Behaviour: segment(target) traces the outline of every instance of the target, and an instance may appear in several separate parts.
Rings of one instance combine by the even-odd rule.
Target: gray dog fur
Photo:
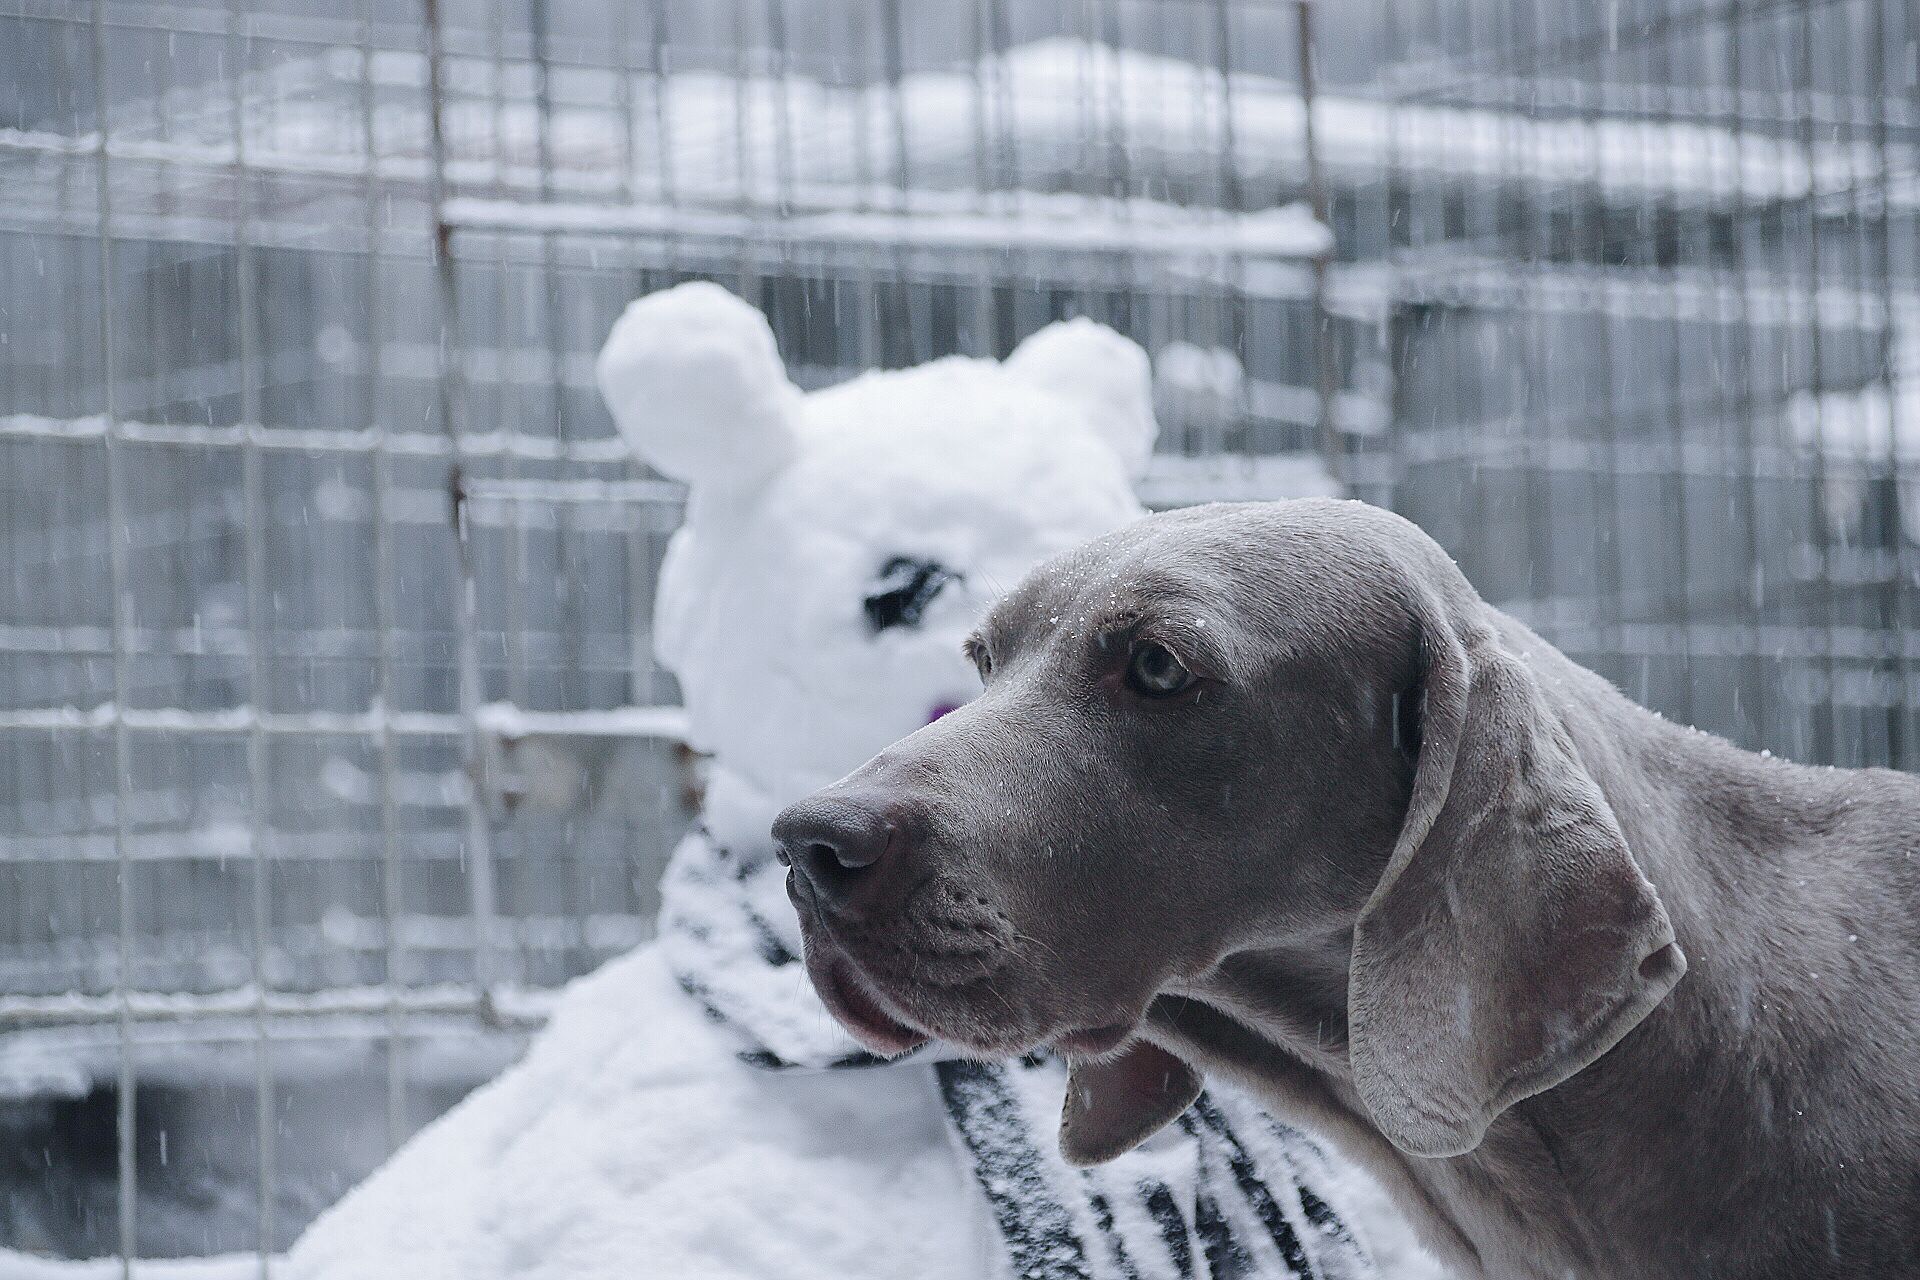
[[[884,859],[826,896],[805,873],[792,880],[816,985],[871,1046],[896,1051],[924,1032],[991,1056],[1053,1043],[1073,1062],[1062,1149],[1082,1162],[1111,1157],[1179,1114],[1205,1075],[1246,1088],[1276,1114],[1320,1131],[1381,1178],[1436,1251],[1464,1276],[1672,1280],[1920,1276],[1920,782],[1892,771],[1816,769],[1760,757],[1653,715],[1480,599],[1442,549],[1404,519],[1354,502],[1214,506],[1158,515],[1045,564],[995,606],[978,637],[992,668],[982,695],[781,817],[775,831],[790,847],[863,821],[887,830]],[[1169,647],[1201,680],[1186,696],[1149,702],[1123,687],[1126,653],[1144,638]],[[1408,689],[1423,694],[1416,749],[1407,715]]]

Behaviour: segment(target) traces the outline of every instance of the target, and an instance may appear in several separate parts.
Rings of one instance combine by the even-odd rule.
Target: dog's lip
[[[816,989],[830,1013],[868,1050],[883,1057],[896,1057],[926,1043],[930,1037],[904,1023],[882,1008],[875,997],[868,992],[845,960],[836,956],[809,963],[808,968]]]
[[[1051,1044],[1056,1050],[1071,1058],[1098,1058],[1110,1053],[1117,1049],[1134,1034],[1134,1023],[1126,1022],[1086,1028],[1072,1028],[1051,1036]]]

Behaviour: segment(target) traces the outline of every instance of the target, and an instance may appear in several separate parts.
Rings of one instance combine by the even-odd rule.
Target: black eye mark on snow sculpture
[[[897,626],[915,627],[919,625],[928,606],[947,585],[963,577],[936,561],[896,557],[886,562],[875,585],[875,591],[864,598],[863,606],[869,624],[876,633]]]

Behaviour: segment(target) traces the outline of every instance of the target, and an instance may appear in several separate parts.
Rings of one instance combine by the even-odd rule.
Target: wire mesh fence
[[[630,461],[592,387],[591,357],[626,299],[686,277],[717,278],[766,310],[802,386],[954,353],[999,354],[1052,318],[1091,314],[1154,352],[1162,445],[1142,490],[1153,505],[1343,489],[1419,519],[1492,598],[1650,704],[1752,745],[1839,763],[1911,763],[1920,401],[1920,122],[1913,13],[1903,0],[1518,4],[1400,0],[1360,16],[1287,0],[881,0],[600,3],[464,0],[413,6],[4,0],[0,42],[13,87],[0,118],[0,822],[0,1122],[20,1136],[0,1215],[5,1244],[71,1254],[272,1253],[380,1154],[505,1059],[557,984],[648,936],[657,869],[697,804],[697,767],[678,746],[674,683],[652,661],[647,610],[680,493]]]
[[[1515,605],[1561,644],[1652,704],[1752,745],[1845,764],[1908,763],[1913,735],[1909,615],[1914,577],[1911,463],[1916,410],[1914,14],[1908,5],[1837,3],[1633,6],[1603,12],[1520,7],[1455,26],[1410,14],[1388,36],[1403,51],[1388,99],[1397,118],[1478,119],[1493,171],[1455,191],[1393,174],[1376,190],[1375,249],[1421,282],[1396,294],[1431,308],[1403,329],[1396,364],[1405,508],[1444,539],[1483,588]]]

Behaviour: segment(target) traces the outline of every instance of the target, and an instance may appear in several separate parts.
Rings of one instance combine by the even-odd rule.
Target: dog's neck
[[[1885,948],[1912,941],[1912,924],[1860,918],[1874,910],[1835,878],[1823,837],[1841,822],[1920,824],[1920,799],[1904,779],[1785,766],[1651,716],[1589,673],[1568,663],[1554,696],[1581,700],[1577,747],[1613,807],[1636,858],[1661,895],[1692,969],[1670,998],[1606,1056],[1567,1081],[1509,1109],[1473,1153],[1430,1160],[1400,1153],[1372,1126],[1353,1086],[1347,1055],[1347,934],[1231,955],[1203,978],[1155,1002],[1148,1035],[1204,1071],[1249,1089],[1275,1112],[1322,1131],[1379,1175],[1447,1260],[1465,1275],[1550,1274],[1586,1278],[1776,1275],[1766,1258],[1796,1249],[1791,1233],[1832,1231],[1832,1220],[1785,1223],[1741,1181],[1753,1170],[1820,1181],[1831,1153],[1808,1150],[1794,1123],[1812,1105],[1848,1106],[1845,1096],[1823,1097],[1870,1064],[1825,1062],[1832,1079],[1807,1078],[1807,1055],[1785,1052],[1794,1043],[1859,1034],[1845,1022],[1859,1014],[1819,986],[1817,974],[1870,958],[1859,948],[1869,927],[1885,927]],[[1701,1188],[1725,1187],[1715,1215],[1685,1241],[1650,1240],[1631,1206],[1679,1196],[1684,1181],[1687,1202],[1702,1202]],[[1880,1063],[1895,1080],[1905,1067]]]

